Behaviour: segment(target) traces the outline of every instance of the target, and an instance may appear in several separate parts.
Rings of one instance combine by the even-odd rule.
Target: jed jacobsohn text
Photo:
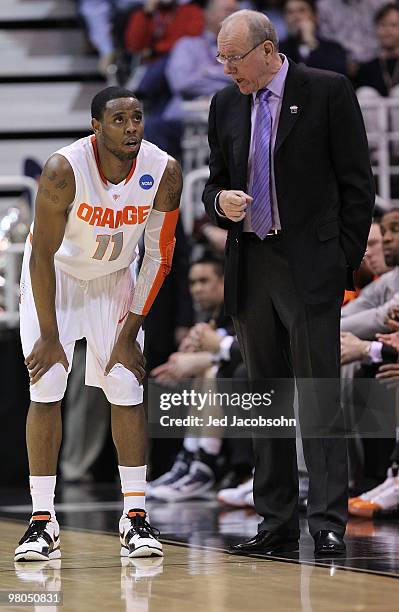
[[[266,407],[271,406],[272,402],[273,390],[265,393],[223,393],[210,391],[204,392],[199,392],[192,389],[171,393],[162,393],[160,396],[160,409],[166,411],[174,407],[181,407],[183,406],[196,409],[201,412],[204,408],[219,407],[239,407],[245,410],[249,410],[263,406]]]
[[[267,418],[260,415],[250,418],[241,418],[234,415],[228,415],[218,418],[210,415],[206,418],[191,415],[183,418],[177,418],[166,415],[160,416],[160,425],[163,427],[246,427],[296,427],[296,420],[293,418],[287,418],[283,416],[272,418]]]

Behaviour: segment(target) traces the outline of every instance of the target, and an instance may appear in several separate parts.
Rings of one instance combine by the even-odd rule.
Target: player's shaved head
[[[108,102],[112,100],[123,98],[133,98],[138,100],[134,92],[126,88],[116,86],[112,86],[104,89],[97,93],[94,97],[91,104],[91,117],[100,121],[104,118],[103,117],[104,111]]]

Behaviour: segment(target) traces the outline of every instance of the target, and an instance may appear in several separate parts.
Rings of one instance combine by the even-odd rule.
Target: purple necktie
[[[259,100],[254,130],[253,176],[252,194],[253,200],[251,207],[251,223],[253,232],[260,238],[264,239],[271,229],[273,225],[273,219],[271,199],[270,180],[270,157],[271,143],[272,121],[268,100],[272,92],[264,88],[258,92]]]

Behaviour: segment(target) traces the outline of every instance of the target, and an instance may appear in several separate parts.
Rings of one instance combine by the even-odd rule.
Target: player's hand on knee
[[[41,337],[36,342],[30,354],[26,357],[25,362],[29,372],[30,380],[30,384],[34,384],[38,382],[43,375],[54,365],[57,363],[61,363],[67,372],[69,368],[69,364],[64,350],[59,340],[60,339],[45,339]]]
[[[105,375],[108,375],[112,368],[118,363],[122,364],[127,369],[131,371],[136,377],[139,383],[141,384],[145,376],[145,367],[146,363],[145,358],[137,341],[132,342],[131,340],[120,335],[112,351],[110,359],[105,369]]]
[[[223,190],[219,196],[219,206],[229,220],[236,222],[242,221],[245,218],[247,206],[252,202],[253,198],[241,190]]]

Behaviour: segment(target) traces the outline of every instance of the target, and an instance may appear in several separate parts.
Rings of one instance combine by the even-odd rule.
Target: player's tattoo
[[[41,187],[39,188],[39,192],[44,198],[49,199],[50,199],[50,192],[47,188]]]
[[[167,168],[166,184],[167,192],[167,201],[171,206],[175,206],[178,202],[181,194],[182,186],[182,179],[180,169],[175,165]]]
[[[59,197],[53,193],[50,192],[50,190],[44,187],[40,187],[39,189],[39,193],[46,199],[49,200],[54,203],[58,203],[59,201]]]
[[[66,180],[65,179],[61,179],[56,185],[56,188],[62,190],[66,188],[68,184]]]

